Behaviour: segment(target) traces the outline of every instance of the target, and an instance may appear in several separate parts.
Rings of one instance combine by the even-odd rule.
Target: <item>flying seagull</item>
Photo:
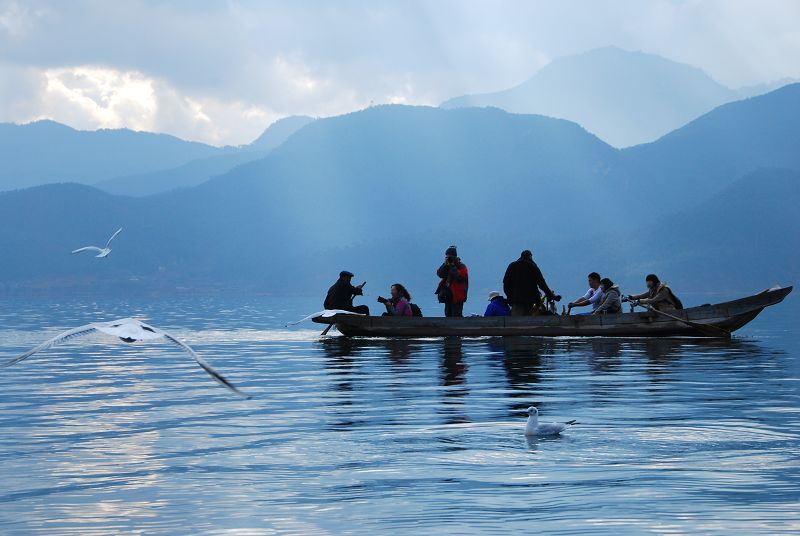
[[[538,409],[532,405],[526,410],[529,416],[526,424],[525,431],[525,436],[550,436],[557,435],[564,431],[568,425],[573,425],[578,423],[574,420],[563,423],[538,423]]]
[[[166,332],[133,318],[126,318],[114,321],[93,323],[66,331],[46,341],[34,348],[7,362],[0,364],[0,368],[8,367],[24,360],[34,354],[70,340],[97,332],[103,333],[118,337],[124,342],[131,343],[138,341],[164,339],[176,345],[188,353],[214,380],[243,398],[250,398],[240,391],[221,375],[217,372],[190,347],[178,339]]]
[[[351,311],[336,309],[327,309],[312,314],[300,320],[294,322],[290,322],[285,325],[289,326],[293,326],[312,319],[321,317],[325,318],[329,318],[339,314],[355,315],[362,316],[366,316],[362,313],[356,313]]]
[[[112,241],[122,230],[122,228],[120,228],[110,237],[106,244],[104,248],[102,248],[95,246],[88,246],[77,249],[70,252],[73,254],[79,253],[85,251],[94,251],[98,252],[95,258],[103,258],[109,255],[111,251],[110,245]]]

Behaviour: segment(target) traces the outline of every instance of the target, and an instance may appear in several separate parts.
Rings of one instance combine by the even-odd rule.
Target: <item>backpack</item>
[[[413,303],[409,304],[412,310],[412,317],[422,317],[423,315],[419,306]]]
[[[668,287],[669,292],[671,297],[674,301],[676,310],[680,310],[684,309],[684,307],[681,301],[674,293],[671,288]]]

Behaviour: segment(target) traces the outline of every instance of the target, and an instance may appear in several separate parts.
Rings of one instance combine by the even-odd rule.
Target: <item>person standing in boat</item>
[[[508,265],[503,281],[504,291],[511,306],[511,316],[533,316],[538,310],[541,303],[541,290],[549,300],[559,301],[561,299],[548,286],[538,266],[533,259],[533,255],[530,250],[526,250],[521,253],[520,258]]]
[[[440,303],[445,304],[445,317],[463,317],[463,307],[467,297],[469,282],[468,269],[466,265],[462,263],[460,258],[457,253],[457,249],[455,245],[448,247],[445,253],[445,261],[438,269],[436,273],[440,280],[436,293]]]
[[[340,272],[338,280],[329,288],[324,304],[325,310],[336,309],[340,309],[366,315],[369,315],[369,308],[365,305],[354,306],[353,303],[354,296],[363,295],[363,288],[367,282],[363,282],[357,286],[352,286],[352,279],[355,275],[347,270]]]
[[[489,294],[489,303],[485,312],[484,317],[507,316],[511,316],[511,309],[506,299],[497,291],[494,291]]]
[[[379,295],[378,302],[384,304],[387,312],[383,316],[402,316],[409,317],[413,316],[413,309],[411,305],[411,296],[407,289],[402,284],[396,283],[390,287],[391,298],[387,299]]]
[[[588,275],[588,281],[589,289],[583,296],[568,304],[567,307],[570,314],[572,308],[581,307],[591,305],[594,312],[597,309],[602,301],[603,297],[603,290],[601,286],[601,277],[597,272],[593,272]],[[590,313],[579,313],[582,314],[592,314]]]
[[[647,291],[640,294],[627,296],[625,301],[638,301],[643,305],[648,305],[656,309],[661,311],[673,309],[683,309],[682,303],[674,293],[671,288],[660,280],[656,274],[648,274],[646,278]]]
[[[613,283],[613,281],[608,278],[603,278],[601,281],[601,287],[603,292],[603,296],[602,300],[591,314],[617,314],[622,312],[622,308],[621,293],[619,287]]]

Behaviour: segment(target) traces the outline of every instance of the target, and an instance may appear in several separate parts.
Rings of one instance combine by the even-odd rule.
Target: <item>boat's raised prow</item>
[[[650,337],[727,337],[754,319],[764,308],[782,302],[794,289],[790,287],[775,287],[741,299],[715,304],[702,305],[681,310],[671,310],[667,315],[652,311],[599,315],[508,317],[479,317],[457,318],[431,317],[422,318],[371,316],[337,315],[329,318],[313,318],[314,323],[334,324],[343,335],[350,336],[394,337],[429,337],[452,336],[478,337],[485,336],[541,336],[546,337],[567,336]]]

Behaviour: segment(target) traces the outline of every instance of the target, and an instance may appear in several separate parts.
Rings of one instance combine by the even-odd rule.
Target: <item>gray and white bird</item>
[[[573,420],[563,423],[557,423],[553,422],[547,423],[540,423],[538,420],[538,409],[532,405],[526,410],[529,416],[526,424],[525,431],[525,436],[551,436],[558,435],[565,430],[567,426],[577,424],[577,420]]]
[[[66,331],[46,341],[32,349],[4,363],[0,364],[0,368],[8,367],[26,359],[34,354],[76,338],[98,332],[118,337],[124,342],[129,343],[160,339],[165,339],[187,352],[198,364],[204,370],[215,380],[223,386],[244,398],[250,397],[243,393],[216,371],[189,346],[165,331],[158,329],[133,318],[126,318],[113,321],[92,323]]]
[[[122,230],[120,227],[109,239],[106,245],[102,248],[95,246],[86,246],[72,251],[71,253],[74,254],[79,253],[85,251],[93,251],[99,253],[94,257],[99,258],[103,258],[109,255],[111,251],[110,245],[112,241]]]

